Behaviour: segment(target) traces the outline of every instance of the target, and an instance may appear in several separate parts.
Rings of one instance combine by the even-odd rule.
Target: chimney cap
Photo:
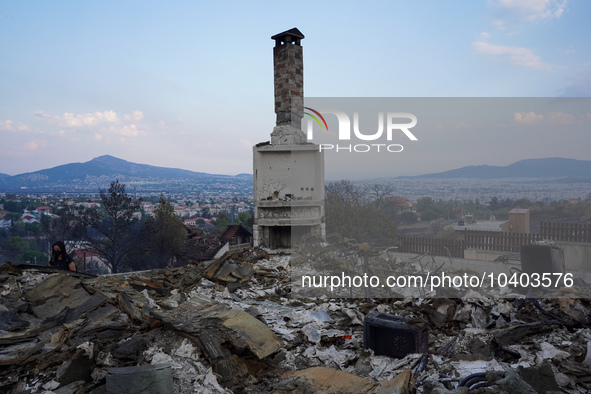
[[[278,45],[281,45],[281,43],[289,42],[299,45],[301,39],[303,39],[306,37],[295,27],[291,29],[275,35],[270,38],[275,40]]]

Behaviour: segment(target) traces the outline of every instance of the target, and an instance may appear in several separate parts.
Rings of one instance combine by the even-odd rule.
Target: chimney
[[[276,121],[276,126],[290,126],[301,131],[301,120],[303,116],[303,53],[301,44],[301,40],[305,36],[296,28],[294,28],[270,37],[275,41],[275,46],[273,50],[274,66],[275,112],[277,116]]]

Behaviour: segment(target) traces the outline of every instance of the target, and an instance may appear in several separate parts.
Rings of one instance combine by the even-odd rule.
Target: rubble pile
[[[170,392],[186,393],[377,392],[412,393],[541,393],[554,392],[585,393],[591,389],[591,302],[584,298],[526,298],[523,294],[487,289],[453,298],[404,297],[397,295],[381,300],[318,297],[291,298],[290,255],[270,255],[258,249],[181,267],[96,277],[62,272],[48,273],[19,269],[4,263],[0,268],[0,391],[10,393],[61,393]],[[428,353],[411,353],[400,359],[377,355],[363,344],[364,317],[373,311],[400,316],[429,326]],[[378,258],[419,270],[424,268],[390,253],[367,258],[376,267]]]

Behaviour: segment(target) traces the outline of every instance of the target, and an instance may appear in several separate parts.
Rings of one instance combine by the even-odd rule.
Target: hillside
[[[104,155],[83,163],[71,163],[33,172],[0,178],[0,192],[30,191],[39,192],[97,192],[99,188],[105,188],[111,182],[116,179],[133,187],[137,191],[171,192],[193,190],[205,187],[209,189],[224,185],[230,189],[252,188],[252,174],[240,174],[235,176],[203,173],[175,168],[169,168],[135,163],[111,156]]]
[[[514,178],[561,178],[582,179],[591,180],[591,161],[561,158],[544,158],[542,159],[532,159],[522,160],[506,166],[496,166],[482,165],[461,167],[461,168],[438,173],[434,173],[417,176],[406,176],[397,178],[468,178],[491,179]]]

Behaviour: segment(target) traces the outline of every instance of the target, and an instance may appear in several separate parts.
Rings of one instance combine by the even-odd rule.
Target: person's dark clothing
[[[55,256],[50,260],[49,265],[55,268],[66,270],[70,270],[69,265],[73,261],[70,256],[66,254],[66,256],[62,255],[62,259],[57,259],[57,256]]]

